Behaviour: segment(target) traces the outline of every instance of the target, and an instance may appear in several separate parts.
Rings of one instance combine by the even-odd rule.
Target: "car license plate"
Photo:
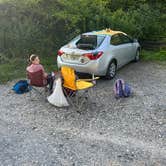
[[[63,56],[64,59],[69,60],[78,60],[79,59],[79,55],[75,55],[65,54]]]

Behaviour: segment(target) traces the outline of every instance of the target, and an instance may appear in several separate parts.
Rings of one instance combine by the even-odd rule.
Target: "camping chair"
[[[87,104],[87,107],[89,103],[89,99],[90,93],[89,95],[89,90],[92,90],[92,88],[95,84],[95,82],[94,81],[99,78],[100,77],[98,77],[91,79],[78,79],[77,81],[74,69],[67,66],[62,66],[61,69],[61,73],[63,80],[63,90],[65,95],[67,99],[69,104],[73,106],[73,108],[77,110],[79,113],[83,105]]]
[[[43,96],[43,93],[41,92],[41,88],[44,88],[44,97],[46,100],[47,92],[48,92],[47,81],[44,77],[43,79],[43,72],[44,71],[40,70],[36,72],[29,72],[27,73],[28,77],[28,81],[30,90],[30,97],[32,100],[32,94],[31,90],[34,90],[35,91],[42,96]]]

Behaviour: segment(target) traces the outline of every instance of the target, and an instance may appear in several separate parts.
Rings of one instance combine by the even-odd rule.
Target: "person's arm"
[[[46,78],[48,77],[48,75],[45,71],[43,66],[41,64],[40,67],[41,65],[41,69],[43,72],[43,77]]]

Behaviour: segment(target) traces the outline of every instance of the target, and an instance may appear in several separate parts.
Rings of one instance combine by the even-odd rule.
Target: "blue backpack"
[[[27,81],[28,80],[22,80],[18,81],[13,87],[12,90],[16,91],[14,92],[18,94],[22,94],[28,92],[29,92],[30,88],[29,89],[29,85]]]
[[[129,85],[125,83],[123,79],[118,79],[115,81],[114,88],[114,93],[116,98],[125,97],[129,97],[131,94],[131,89]]]

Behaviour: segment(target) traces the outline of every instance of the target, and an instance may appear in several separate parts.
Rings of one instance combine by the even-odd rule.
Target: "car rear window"
[[[92,50],[99,46],[102,42],[103,41],[105,36],[90,35],[81,35],[80,39],[78,40],[76,44],[77,48],[87,50]]]

